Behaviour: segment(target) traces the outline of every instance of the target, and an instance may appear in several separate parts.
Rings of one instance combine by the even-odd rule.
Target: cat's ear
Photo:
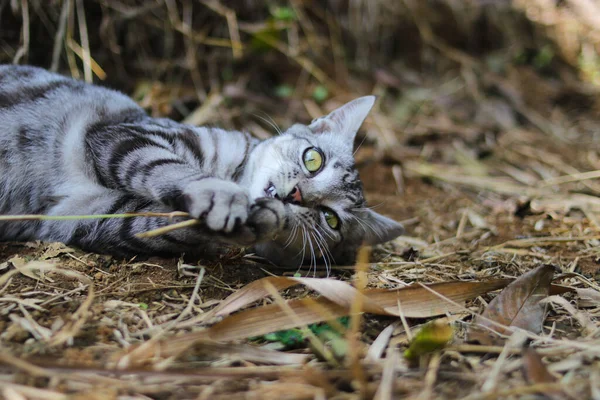
[[[401,235],[405,232],[404,227],[399,223],[389,218],[375,212],[369,209],[359,215],[362,220],[365,232],[363,240],[366,245],[373,245],[383,243],[391,240]]]
[[[316,119],[309,125],[309,129],[316,134],[320,134],[329,132],[342,135],[347,142],[353,143],[357,132],[372,108],[376,98],[375,96],[364,96],[351,101],[336,109],[326,116],[321,117]]]

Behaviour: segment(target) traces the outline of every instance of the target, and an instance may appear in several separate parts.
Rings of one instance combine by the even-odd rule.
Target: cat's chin
[[[295,249],[286,248],[283,246],[275,242],[263,242],[255,245],[253,251],[259,256],[270,260],[272,263],[282,267],[291,268],[297,268],[303,264],[302,252]]]

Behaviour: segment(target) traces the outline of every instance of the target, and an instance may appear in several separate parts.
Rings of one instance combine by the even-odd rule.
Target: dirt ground
[[[149,338],[148,328],[170,321],[187,306],[194,289],[197,271],[188,270],[189,276],[183,276],[179,259],[115,260],[108,256],[88,254],[56,244],[14,243],[0,246],[0,266],[35,260],[50,262],[87,277],[96,290],[84,313],[79,310],[90,296],[88,283],[52,272],[16,274],[2,289],[0,308],[0,345],[12,354],[44,369],[44,374],[38,375],[27,369],[0,368],[0,377],[21,385],[42,387],[53,393],[64,391],[77,394],[78,398],[111,398],[128,393],[160,398],[314,398],[322,391],[332,398],[354,398],[358,395],[349,372],[315,360],[308,364],[271,367],[244,360],[243,355],[211,353],[201,347],[188,353],[165,372],[109,373],[115,384],[107,387],[98,369],[111,365],[109,356]],[[370,203],[383,213],[405,223],[408,234],[376,251],[368,274],[370,287],[394,288],[400,283],[482,279],[492,277],[517,277],[527,270],[541,264],[554,264],[564,273],[576,273],[557,282],[578,287],[587,286],[577,275],[596,283],[599,276],[598,226],[593,226],[582,211],[534,210],[517,196],[500,199],[453,183],[438,183],[426,178],[408,177],[399,184],[393,173],[394,163],[382,160],[371,145],[359,151],[358,161]],[[429,369],[409,369],[398,374],[403,378],[394,383],[392,393],[399,396],[428,391],[435,397],[457,398],[474,394],[482,380],[494,368],[491,360],[479,359],[480,353],[458,352],[449,348],[438,368],[437,377],[429,389],[423,379]],[[296,271],[287,271],[232,253],[218,260],[194,262],[207,268],[193,308],[195,313],[205,313],[218,302],[250,282],[273,274],[290,276]],[[550,354],[550,365],[568,362],[569,379],[576,379],[575,392],[587,391],[580,381],[587,381],[598,364],[593,355],[571,349],[560,352],[553,345],[542,346]],[[558,307],[546,317],[544,332],[556,339],[581,340],[583,327]],[[365,316],[360,340],[363,346],[369,347],[384,328],[394,321],[388,317]],[[365,364],[370,396],[377,390],[382,372],[382,362]],[[508,387],[519,388],[522,375],[513,366],[504,372]],[[404,330],[397,329],[390,339],[389,349],[407,346]],[[65,381],[58,376],[81,371],[90,368],[88,379]],[[334,268],[332,278],[347,280],[352,277],[352,268]],[[286,299],[307,296],[306,289],[296,288],[285,291]],[[599,307],[595,305],[580,309],[592,320],[597,320]],[[487,296],[471,303],[470,309],[479,310],[490,300]],[[327,384],[316,382],[310,375],[322,370]],[[294,351],[310,355],[310,349],[301,346]],[[175,328],[169,335],[189,331],[189,328]],[[529,238],[546,238],[539,243],[527,244]],[[78,314],[80,325],[74,326],[73,316]],[[63,344],[52,342],[66,334]],[[289,386],[294,392],[283,396]],[[577,304],[576,296],[566,296]]]
[[[497,399],[600,399],[600,61],[599,2],[530,0],[453,2],[287,1],[274,2],[69,0],[53,2],[0,0],[0,62],[38,65],[124,91],[155,116],[248,131],[262,139],[295,122],[305,123],[360,95],[377,94],[377,103],[358,135],[356,158],[370,207],[403,223],[407,234],[373,250],[355,266],[335,266],[328,277],[324,269],[285,270],[236,249],[213,259],[118,259],[52,243],[0,243],[0,398],[12,399]],[[421,284],[496,282],[519,278],[543,266],[553,267],[553,288],[538,296],[541,283],[524,296],[545,305],[540,330],[527,327],[492,344],[470,342],[467,333],[502,294],[508,282],[459,301],[434,296],[443,311],[395,299],[380,309],[368,301],[399,295],[407,285],[425,292]],[[404,353],[431,321],[453,329],[412,361]],[[315,278],[290,287],[273,277]]]

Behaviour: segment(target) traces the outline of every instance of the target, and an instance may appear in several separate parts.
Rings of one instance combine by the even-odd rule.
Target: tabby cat
[[[367,208],[353,157],[353,142],[357,131],[374,104],[374,96],[361,97],[306,125],[296,124],[281,135],[261,141],[244,132],[186,125],[170,120],[150,117],[133,101],[121,93],[75,80],[34,67],[0,65],[0,214],[78,215],[185,211],[200,221],[197,225],[150,238],[140,238],[135,235],[173,223],[167,217],[63,221],[38,221],[0,222],[0,241],[24,241],[29,240],[58,241],[96,252],[120,255],[196,253],[220,244],[248,247],[275,263],[292,267],[307,262],[315,266],[319,261],[343,263],[351,262],[360,243],[374,244],[392,240],[404,231],[400,224]]]

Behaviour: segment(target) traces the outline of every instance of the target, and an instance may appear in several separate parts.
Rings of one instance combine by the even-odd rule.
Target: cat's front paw
[[[183,202],[185,210],[194,218],[199,219],[211,230],[221,232],[230,233],[237,227],[246,223],[248,218],[249,200],[247,193],[242,187],[232,182],[226,181],[216,178],[207,178],[202,180],[193,182],[186,186],[183,193]]]
[[[225,235],[225,239],[230,243],[242,246],[248,246],[274,239],[281,233],[285,224],[285,207],[284,203],[277,199],[269,198],[258,198],[250,207],[247,222],[230,234]]]
[[[280,234],[285,224],[286,212],[284,203],[278,199],[270,198],[258,198],[251,207],[248,219],[246,223],[255,233],[257,242],[273,239]]]

